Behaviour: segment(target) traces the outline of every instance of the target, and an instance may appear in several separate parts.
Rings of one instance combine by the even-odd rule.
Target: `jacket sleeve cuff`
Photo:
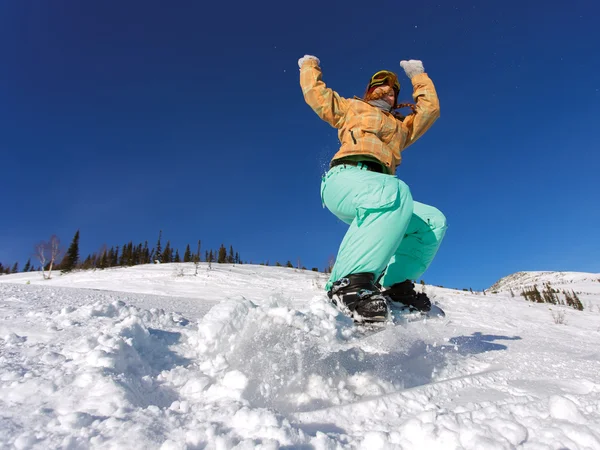
[[[302,65],[301,70],[310,67],[319,67],[317,60],[310,58],[311,59],[307,59]]]

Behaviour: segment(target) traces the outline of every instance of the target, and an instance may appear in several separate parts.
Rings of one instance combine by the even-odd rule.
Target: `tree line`
[[[178,248],[174,248],[168,239],[163,245],[162,229],[160,232],[155,246],[150,247],[147,242],[135,244],[131,241],[122,245],[112,246],[103,245],[98,251],[81,258],[79,249],[80,231],[77,230],[66,252],[56,235],[52,235],[48,241],[41,241],[34,246],[34,256],[40,264],[36,267],[29,258],[23,269],[19,270],[18,261],[11,266],[6,266],[0,263],[0,274],[6,274],[35,271],[41,271],[45,278],[50,278],[53,270],[59,270],[64,273],[77,269],[88,270],[124,266],[132,266],[151,263],[196,262],[243,264],[238,252],[230,245],[228,250],[223,243],[218,250],[208,249],[203,254],[200,239],[193,247],[188,243],[182,255]]]
[[[0,263],[0,275],[5,274],[40,271],[45,278],[50,278],[53,270],[60,270],[63,274],[76,269],[86,270],[128,266],[155,263],[203,262],[222,264],[246,264],[241,259],[239,253],[230,245],[228,250],[223,243],[218,249],[209,249],[202,251],[201,240],[192,245],[187,244],[183,253],[172,246],[169,240],[163,242],[162,229],[159,233],[156,244],[151,248],[147,241],[134,244],[133,240],[122,245],[112,246],[102,245],[99,250],[81,258],[79,249],[80,231],[77,230],[66,252],[57,235],[52,235],[48,241],[40,241],[34,247],[33,257],[37,264],[30,258],[21,270],[18,263],[6,266]],[[285,265],[275,261],[275,267],[286,267],[306,270],[299,260],[295,266],[289,259]],[[331,257],[324,272],[329,273],[335,259]],[[319,272],[318,267],[312,267],[312,271]],[[269,266],[269,261],[258,264]]]
[[[570,292],[566,290],[560,291],[551,287],[552,286],[547,282],[541,292],[536,285],[528,289],[524,289],[521,293],[522,296],[529,301],[537,303],[547,303],[557,305],[565,305],[580,311],[585,309],[578,296],[573,290]],[[564,300],[560,298],[559,293],[560,293],[564,296]]]

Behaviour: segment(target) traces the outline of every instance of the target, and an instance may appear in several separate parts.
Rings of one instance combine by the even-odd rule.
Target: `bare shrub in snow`
[[[322,277],[316,276],[312,281],[312,286],[320,290],[324,289],[324,284],[321,278]]]
[[[184,277],[185,275],[185,267],[181,266],[175,266],[173,270],[173,276],[176,277]]]
[[[52,270],[54,264],[62,253],[62,250],[60,246],[60,239],[56,235],[52,235],[48,242],[44,241],[39,242],[35,247],[35,254],[41,264],[42,274],[44,279],[50,279]],[[46,276],[45,269],[48,265],[48,273]]]
[[[558,310],[556,311],[551,311],[552,316],[555,324],[566,324],[566,312],[563,310]]]

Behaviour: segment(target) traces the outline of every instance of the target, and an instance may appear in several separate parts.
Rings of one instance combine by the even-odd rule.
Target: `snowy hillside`
[[[163,264],[59,275],[44,281],[38,272],[0,276],[0,448],[216,449],[287,448],[512,449],[600,449],[600,310],[579,311],[525,301],[507,291],[528,282],[526,277],[504,281],[496,294],[483,295],[426,286],[427,293],[447,311],[447,318],[392,326],[367,337],[330,306],[322,290],[325,275],[292,269],[256,266],[202,265],[196,277],[193,264]],[[565,284],[600,305],[593,274],[565,275]],[[558,310],[566,311],[566,324],[556,324],[553,315]]]
[[[560,291],[575,291],[580,297],[584,307],[594,309],[594,306],[600,310],[600,274],[575,272],[555,272],[531,271],[529,272],[518,272],[503,278],[494,284],[489,290],[495,292],[506,292],[512,290],[517,295],[521,293],[524,289],[529,289],[536,285],[540,290],[545,285],[549,284],[553,289]]]

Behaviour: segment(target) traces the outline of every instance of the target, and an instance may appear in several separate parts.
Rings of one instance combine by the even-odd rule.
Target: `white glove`
[[[317,63],[317,65],[320,65],[320,59],[315,56],[309,55],[305,55],[305,56],[299,59],[298,62],[299,67],[302,68],[302,66],[306,61],[311,60],[315,60]]]
[[[424,73],[424,69],[422,61],[418,60],[410,60],[408,61],[404,60],[400,62],[400,65],[404,70],[407,76],[411,79],[416,75]]]

